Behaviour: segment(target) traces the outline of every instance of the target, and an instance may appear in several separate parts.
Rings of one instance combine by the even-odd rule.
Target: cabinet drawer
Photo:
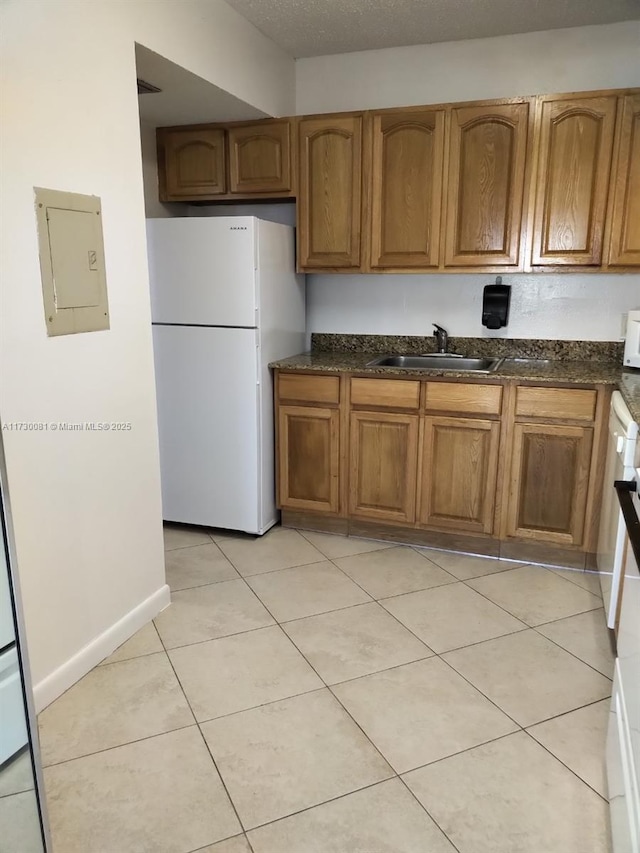
[[[377,379],[354,378],[351,382],[351,404],[355,406],[384,407],[399,409],[415,410],[419,409],[420,391],[420,381],[414,380]]]
[[[497,415],[501,412],[502,394],[502,385],[481,385],[465,383],[428,382],[426,390],[426,409],[433,411],[459,412],[469,414],[492,414]]]
[[[279,399],[304,402],[323,403],[339,403],[339,376],[316,376],[289,374],[279,374],[278,394]]]
[[[531,387],[517,387],[516,417],[529,417],[564,420],[593,421],[595,417],[596,399],[596,391],[585,389],[566,389]]]

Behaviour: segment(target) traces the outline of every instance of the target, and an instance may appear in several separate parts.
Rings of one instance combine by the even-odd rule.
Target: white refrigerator
[[[269,362],[303,351],[305,342],[304,277],[295,274],[294,228],[250,217],[200,217],[147,219],[147,231],[161,466],[163,514],[164,520],[263,534],[276,522],[273,392]]]

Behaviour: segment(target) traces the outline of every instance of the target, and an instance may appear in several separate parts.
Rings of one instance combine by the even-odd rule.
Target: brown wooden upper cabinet
[[[526,103],[453,108],[451,114],[445,234],[445,267],[516,266],[520,264],[521,225],[525,182],[525,167],[530,105]]]
[[[616,96],[590,98],[546,100],[542,103],[539,133],[539,152],[535,196],[532,256],[532,266],[575,265],[599,266],[602,261],[602,243],[607,201],[616,109]]]
[[[229,189],[230,193],[245,194],[263,193],[270,196],[291,193],[294,189],[291,153],[293,149],[291,137],[292,125],[290,119],[270,121],[265,120],[242,126],[231,126],[228,131],[229,145]]]
[[[612,183],[613,202],[611,212],[611,230],[608,263],[613,266],[618,265],[640,266],[640,95],[627,95],[623,100],[620,122],[619,142]]]
[[[376,112],[371,115],[372,155],[371,171],[370,264],[372,268],[421,268],[437,266],[439,262],[440,224],[444,138],[444,110],[416,110],[403,112],[388,111]]]
[[[357,270],[361,264],[361,225],[362,219],[361,198],[362,176],[362,115],[325,116],[301,119],[298,126],[299,156],[299,185],[297,211],[298,233],[298,266],[300,270],[326,269]]]
[[[263,198],[286,198],[295,196],[295,147],[292,139],[295,127],[293,119],[276,119],[224,126],[178,127],[159,128],[157,132],[160,197],[162,201],[211,201]]]
[[[181,201],[214,198],[226,192],[225,168],[225,137],[224,130],[204,127],[199,129],[159,128],[157,132],[159,177],[160,181],[160,200],[165,201]]]

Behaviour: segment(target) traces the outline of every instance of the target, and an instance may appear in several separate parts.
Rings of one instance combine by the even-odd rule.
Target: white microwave
[[[629,311],[628,316],[626,337],[623,361],[625,367],[640,368],[640,310]]]

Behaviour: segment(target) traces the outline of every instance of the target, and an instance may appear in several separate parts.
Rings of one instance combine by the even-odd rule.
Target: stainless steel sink
[[[383,366],[394,367],[404,369],[434,369],[448,371],[468,371],[482,373],[491,373],[497,369],[504,359],[500,358],[469,358],[453,354],[437,354],[410,356],[397,355],[382,355],[369,362],[366,367]]]

